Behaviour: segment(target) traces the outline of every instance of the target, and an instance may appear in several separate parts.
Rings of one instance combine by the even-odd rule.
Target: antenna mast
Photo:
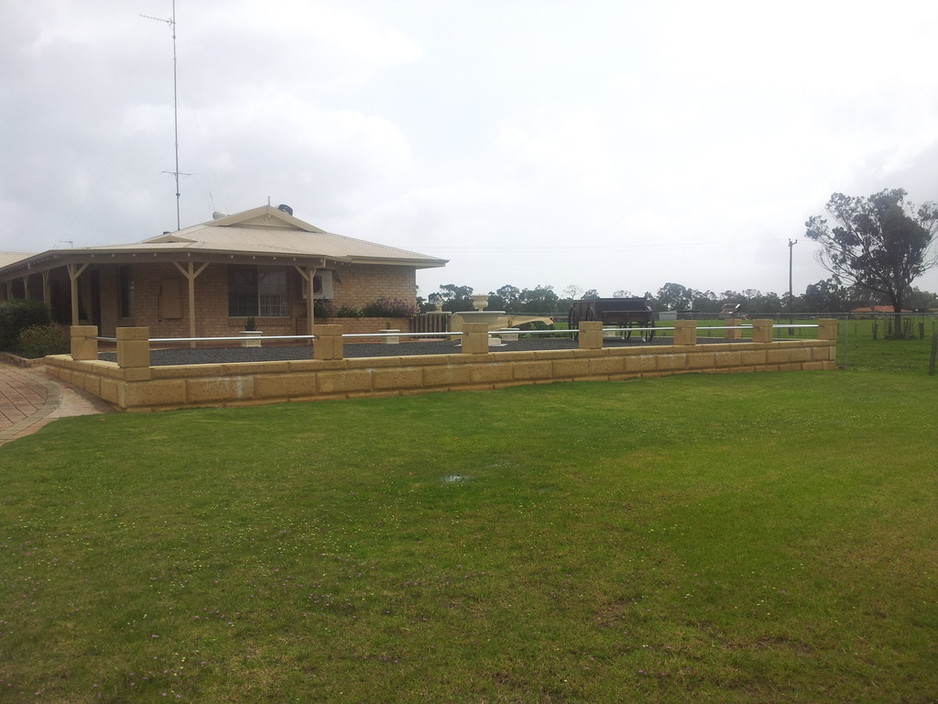
[[[177,231],[181,229],[180,208],[180,190],[179,179],[180,175],[191,175],[189,174],[182,174],[179,170],[178,114],[177,63],[176,37],[175,0],[172,0],[172,16],[168,19],[159,18],[141,14],[141,17],[166,23],[172,31],[173,49],[173,91],[174,127],[175,171],[162,173],[172,173],[175,179],[176,199]]]

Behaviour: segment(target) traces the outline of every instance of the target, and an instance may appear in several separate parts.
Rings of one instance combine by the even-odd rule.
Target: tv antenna
[[[175,0],[172,0],[172,15],[169,19],[159,18],[141,14],[141,17],[165,23],[169,26],[172,32],[173,48],[173,93],[174,127],[175,168],[173,172],[165,171],[163,173],[171,174],[175,177],[176,199],[177,231],[181,229],[180,210],[180,193],[179,176],[192,174],[179,172],[178,114],[177,62],[176,37]]]

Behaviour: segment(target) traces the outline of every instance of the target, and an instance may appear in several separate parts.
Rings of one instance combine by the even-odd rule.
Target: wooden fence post
[[[934,333],[932,336],[931,345],[931,349],[929,369],[929,375],[934,376],[935,372],[936,360],[936,355],[938,355],[938,333]]]

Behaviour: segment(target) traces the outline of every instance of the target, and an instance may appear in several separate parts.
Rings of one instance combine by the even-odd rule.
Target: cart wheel
[[[632,332],[631,328],[633,324],[631,321],[625,321],[623,324],[623,340],[631,340]]]
[[[651,342],[654,338],[655,333],[654,326],[654,321],[648,321],[644,326],[651,329],[643,331],[641,336],[642,342]]]

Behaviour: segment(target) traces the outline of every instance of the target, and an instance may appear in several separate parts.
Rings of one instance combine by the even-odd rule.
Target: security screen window
[[[283,317],[289,315],[289,309],[286,271],[280,270],[258,269],[258,314],[262,317]]]
[[[252,266],[229,265],[228,270],[229,316],[235,317],[251,316],[268,317],[284,317],[289,315],[289,302],[287,278],[287,272],[283,269]]]

